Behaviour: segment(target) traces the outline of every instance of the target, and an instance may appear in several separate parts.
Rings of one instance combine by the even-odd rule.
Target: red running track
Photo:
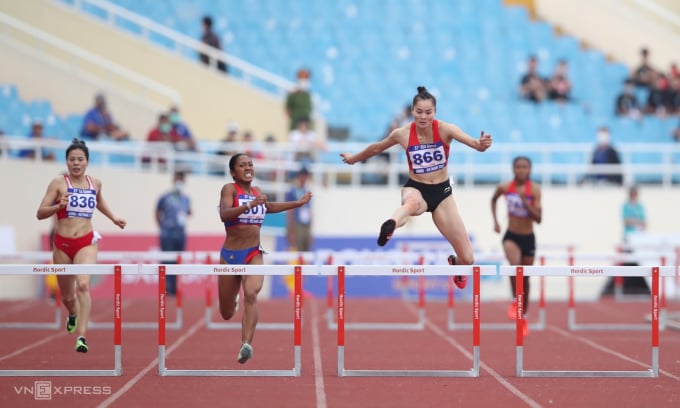
[[[337,332],[328,329],[325,320],[325,302],[309,298],[303,304],[302,376],[297,378],[263,377],[159,377],[157,373],[157,331],[123,329],[123,375],[119,377],[0,377],[0,407],[61,406],[121,407],[160,406],[167,408],[214,406],[259,408],[270,407],[442,407],[463,406],[486,407],[576,407],[599,406],[634,407],[680,407],[680,332],[672,330],[661,331],[660,378],[516,378],[515,373],[515,332],[481,330],[481,370],[479,378],[370,377],[337,377]],[[600,331],[569,331],[567,327],[567,304],[550,302],[547,307],[547,327],[545,331],[532,331],[524,343],[524,369],[531,370],[646,370],[651,362],[651,335],[645,331],[604,332]],[[427,323],[424,331],[345,331],[345,369],[426,370],[453,369],[468,370],[471,366],[471,331],[447,331],[445,303],[429,303],[427,307]],[[182,329],[167,331],[167,368],[172,369],[293,369],[292,332],[259,330],[254,341],[255,358],[242,367],[236,361],[240,340],[240,330],[218,331],[205,329],[203,303],[187,300],[184,305],[184,325]],[[92,330],[87,333],[91,351],[86,355],[73,352],[75,337],[62,330],[0,330],[0,369],[110,369],[113,365],[112,330]],[[346,305],[347,321],[411,322],[418,319],[415,305],[397,300],[369,300],[348,298]],[[605,301],[577,305],[579,322],[644,322],[648,302],[619,303]],[[26,318],[50,320],[52,315],[47,305],[34,302],[5,302],[0,304],[0,321],[13,321]],[[292,300],[260,302],[260,322],[292,322]],[[134,299],[123,302],[123,321],[154,320],[158,309],[152,300]],[[482,302],[482,322],[505,322],[508,303]],[[51,381],[53,393],[50,401],[38,401],[26,391],[42,380]],[[100,300],[94,302],[93,313],[97,321],[111,320],[111,304]],[[459,303],[456,310],[457,319],[466,320],[470,304]],[[167,321],[174,321],[173,304],[170,300]],[[670,303],[671,311],[679,305]]]

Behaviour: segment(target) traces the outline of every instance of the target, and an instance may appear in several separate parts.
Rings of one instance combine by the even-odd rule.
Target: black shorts
[[[404,187],[411,187],[418,190],[427,204],[427,212],[433,212],[444,199],[452,195],[452,188],[449,181],[447,181],[437,184],[424,184],[410,179],[405,183]]]
[[[533,233],[525,235],[523,234],[518,234],[507,231],[503,237],[503,241],[509,240],[515,242],[519,247],[521,251],[521,256],[535,256],[536,247],[536,243],[535,236]]]

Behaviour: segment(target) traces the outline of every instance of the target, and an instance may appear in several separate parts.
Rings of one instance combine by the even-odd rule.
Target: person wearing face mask
[[[600,165],[620,165],[621,161],[618,152],[611,144],[609,131],[607,127],[603,126],[597,131],[597,141],[598,143],[592,155],[591,163],[594,168]],[[613,173],[610,171],[599,173],[595,170],[594,170],[586,177],[596,183],[609,183],[619,185],[623,185],[623,175],[619,172]]]
[[[168,113],[168,118],[172,131],[177,139],[175,143],[176,145],[181,145],[181,147],[176,147],[177,150],[188,150],[192,151],[196,150],[195,142],[192,134],[187,125],[183,121],[178,106],[172,105]]]
[[[173,189],[161,196],[156,205],[155,217],[160,230],[160,247],[162,251],[184,251],[186,246],[186,225],[188,217],[192,214],[190,198],[185,191],[185,174],[182,172],[175,172],[173,179]],[[176,295],[176,276],[168,275],[166,279],[166,290],[169,295]],[[166,264],[172,264],[176,258],[173,258],[162,261]]]
[[[300,120],[304,119],[308,119],[312,117],[313,105],[311,94],[309,91],[310,78],[311,74],[309,70],[304,68],[297,71],[297,83],[295,89],[288,93],[285,105],[286,113],[289,119],[289,130],[293,131]]]

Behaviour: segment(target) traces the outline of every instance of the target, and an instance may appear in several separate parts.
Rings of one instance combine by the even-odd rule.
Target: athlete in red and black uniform
[[[455,140],[481,152],[487,150],[492,144],[492,137],[482,131],[479,139],[473,138],[454,125],[434,119],[436,111],[436,98],[421,86],[413,99],[412,110],[415,121],[409,125],[395,129],[384,139],[368,146],[358,154],[342,153],[341,157],[345,163],[352,164],[363,161],[381,153],[388,148],[398,144],[404,149],[409,165],[409,179],[403,187],[401,194],[401,206],[382,224],[377,242],[378,246],[384,246],[391,237],[395,229],[403,226],[411,216],[417,216],[431,211],[434,224],[454,249],[456,256],[449,257],[449,264],[470,265],[474,263],[474,255],[469,236],[453,196],[447,168],[451,142]],[[466,281],[465,277],[457,277],[453,279],[459,288],[465,287]]]
[[[535,256],[536,245],[533,224],[542,222],[541,192],[540,187],[530,181],[531,163],[529,158],[521,156],[513,159],[513,169],[514,177],[512,181],[499,184],[492,197],[491,204],[495,232],[500,234],[501,230],[497,217],[496,205],[498,198],[505,195],[508,211],[508,227],[502,241],[505,254],[510,265],[533,265]],[[524,293],[523,298],[523,309],[525,315],[528,311],[529,301],[529,277],[525,276],[523,280]],[[517,306],[514,300],[508,312],[508,317],[515,320]],[[513,298],[516,299],[516,277],[510,277]],[[525,322],[524,335],[528,334],[528,326]]]
[[[260,230],[266,214],[282,212],[303,206],[311,199],[311,193],[305,194],[300,200],[285,202],[269,202],[266,196],[253,186],[254,170],[252,158],[245,154],[239,153],[232,156],[229,162],[229,169],[234,182],[226,184],[221,188],[219,210],[221,219],[225,227],[226,237],[220,253],[220,264],[263,265],[263,252],[260,246]],[[264,277],[260,275],[218,275],[218,286],[220,313],[225,320],[231,319],[237,310],[239,289],[243,287],[244,299],[244,316],[242,322],[242,342],[237,359],[241,365],[253,356],[252,342],[257,322],[257,296],[263,285]]]
[[[53,244],[53,263],[58,264],[95,264],[97,260],[97,240],[101,237],[93,229],[91,220],[96,208],[122,230],[126,225],[126,221],[113,215],[101,193],[102,182],[85,174],[89,158],[89,151],[84,141],[75,140],[66,150],[66,158],[68,174],[54,178],[50,183],[37,211],[37,218],[41,220],[57,215],[57,221]],[[57,278],[63,304],[67,308],[69,315],[66,324],[67,333],[72,333],[78,330],[78,336],[75,347],[76,351],[86,353],[88,349],[85,334],[89,319],[91,302],[89,290],[90,282],[90,275],[58,275]]]

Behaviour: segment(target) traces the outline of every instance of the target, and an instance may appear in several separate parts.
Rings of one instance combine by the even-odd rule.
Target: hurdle
[[[568,276],[568,329],[574,331],[592,330],[609,331],[645,331],[650,329],[650,323],[607,323],[603,322],[585,323],[581,323],[577,322],[574,282],[574,276]],[[661,279],[659,318],[659,330],[665,330],[667,324],[666,311],[665,288],[664,279]],[[623,283],[623,276],[619,275],[612,275],[615,279],[619,278]],[[574,259],[570,256],[569,261],[570,266],[574,266]],[[661,257],[661,266],[665,266],[665,257]],[[640,300],[639,296],[634,296],[635,301]],[[626,275],[629,276],[637,276],[635,275]],[[618,299],[620,302],[623,298]]]
[[[220,376],[243,377],[299,377],[301,373],[301,343],[302,335],[301,330],[302,308],[302,276],[303,266],[294,265],[160,265],[140,265],[141,272],[158,274],[158,376]],[[208,370],[186,369],[168,369],[166,362],[166,304],[165,281],[166,272],[178,275],[267,275],[271,276],[280,275],[291,275],[295,276],[293,311],[294,329],[293,334],[294,368],[286,370]]]
[[[63,327],[64,321],[62,315],[61,306],[60,291],[57,289],[53,305],[51,307],[54,311],[54,320],[51,322],[37,322],[33,321],[27,322],[0,322],[0,330],[5,329],[24,329],[29,330],[38,329],[57,330]]]
[[[182,252],[164,252],[102,252],[98,258],[102,260],[109,260],[125,258],[141,260],[156,259],[176,255],[176,264],[182,264]],[[177,278],[177,288],[175,297],[176,303],[176,320],[167,324],[166,329],[182,329],[183,321],[181,282],[179,275]],[[152,321],[131,322],[122,322],[122,328],[127,329],[141,330],[150,329],[157,329],[158,322]],[[104,322],[88,321],[88,329],[113,329],[113,322]]]
[[[455,302],[454,297],[454,284],[452,278],[449,278],[447,306],[448,311],[447,324],[447,328],[452,331],[459,330],[468,330],[472,329],[472,323],[461,323],[455,321],[455,317],[454,306]],[[547,321],[546,316],[545,287],[545,277],[540,276],[539,287],[538,320],[529,323],[529,328],[533,330],[540,331],[545,330]],[[481,324],[481,329],[490,330],[515,330],[515,323],[509,322],[502,323],[500,322],[486,322]],[[545,256],[540,256],[540,265],[545,265]]]
[[[207,281],[205,291],[205,319],[207,329],[214,330],[241,330],[241,324],[237,322],[217,322],[213,320],[212,298],[210,286],[210,281]],[[267,261],[282,262],[296,262],[300,265],[304,264],[306,260],[308,260],[312,253],[279,252],[279,253],[268,254]],[[258,322],[257,330],[294,330],[294,323],[269,322]],[[206,255],[206,264],[211,264],[211,254]]]
[[[545,266],[541,267],[525,266],[501,266],[501,275],[515,275],[517,279],[517,300],[518,304],[516,322],[516,376],[521,377],[614,377],[657,378],[659,371],[659,276],[673,276],[673,271],[671,267],[607,266]],[[540,275],[555,276],[618,276],[652,276],[651,305],[652,321],[649,327],[651,334],[652,361],[650,369],[642,371],[624,371],[606,370],[590,371],[568,370],[525,370],[523,366],[523,344],[524,338],[522,333],[523,315],[522,297],[523,293],[523,283],[522,279],[525,274],[532,276]]]
[[[337,319],[338,323],[337,338],[338,349],[337,354],[337,372],[339,377],[365,377],[369,376],[386,377],[479,377],[480,359],[480,319],[481,313],[480,290],[480,275],[496,275],[496,266],[445,266],[441,265],[415,266],[384,265],[380,266],[358,265],[341,266],[321,266],[321,274],[338,274]],[[473,321],[472,341],[473,353],[473,367],[468,370],[374,370],[345,369],[345,320],[347,316],[345,285],[345,276],[370,276],[381,275],[385,276],[404,275],[422,275],[451,276],[452,272],[456,275],[472,275],[473,287],[472,315]]]
[[[387,331],[396,330],[403,330],[420,331],[424,330],[426,321],[425,304],[425,276],[418,276],[418,319],[414,322],[344,322],[344,330],[383,330]],[[338,324],[332,312],[333,304],[333,276],[329,275],[327,287],[327,328],[330,330],[338,330]],[[425,257],[421,254],[406,254],[399,252],[394,256],[399,260],[407,262],[417,255],[417,265],[425,265]],[[407,282],[409,277],[406,273],[402,277],[402,282]],[[380,253],[381,256],[385,256],[390,257],[390,253]],[[332,257],[328,257],[328,264],[332,264]],[[402,298],[407,298],[402,292]],[[356,259],[356,255],[351,258]]]
[[[114,369],[86,370],[88,369],[52,370],[31,369],[25,370],[0,370],[0,376],[122,376],[122,370],[122,307],[121,274],[137,274],[137,265],[105,265],[71,264],[60,265],[56,264],[36,265],[16,264],[14,265],[0,265],[0,275],[20,275],[45,274],[72,275],[107,275],[113,272],[114,278],[113,311]]]

